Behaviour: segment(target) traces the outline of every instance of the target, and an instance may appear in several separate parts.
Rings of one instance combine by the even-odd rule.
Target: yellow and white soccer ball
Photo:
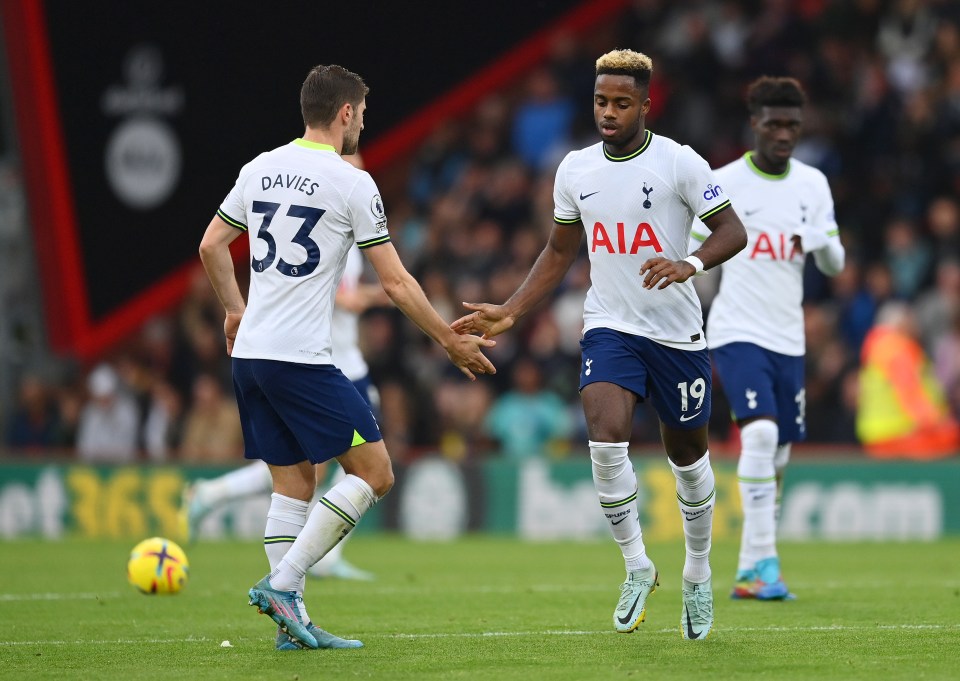
[[[188,560],[182,548],[173,541],[160,537],[155,537],[144,540],[136,545],[131,552],[127,568],[129,582],[143,594],[175,594],[182,590],[188,581],[189,567]]]

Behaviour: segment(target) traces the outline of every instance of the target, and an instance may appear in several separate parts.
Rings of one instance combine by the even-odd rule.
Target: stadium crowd
[[[700,1],[634,0],[623,18],[603,32],[584,38],[558,34],[549,58],[514,88],[488,96],[470,115],[440,125],[409,159],[401,189],[385,195],[392,241],[436,308],[450,321],[461,315],[461,301],[501,302],[524,280],[552,226],[554,170],[567,151],[598,142],[592,116],[593,59],[611,44],[642,50],[654,59],[650,129],[692,146],[716,168],[738,157],[751,145],[743,96],[746,83],[761,75],[793,75],[803,83],[808,93],[804,134],[795,155],[822,170],[830,180],[848,260],[844,273],[830,281],[809,266],[805,284],[808,443],[854,445],[865,343],[886,304],[902,302],[900,320],[930,364],[955,418],[960,413],[960,4],[946,0],[755,0]],[[585,452],[586,434],[577,394],[582,303],[590,281],[585,250],[552,299],[526,318],[489,353],[499,373],[466,382],[440,350],[393,309],[380,308],[364,313],[360,340],[380,395],[381,422],[390,452],[401,461],[435,450],[457,460],[496,452],[511,458]],[[222,336],[222,309],[200,270],[194,285],[178,310],[155,319],[99,364],[54,383],[32,373],[21,380],[18,410],[8,418],[6,444],[11,452],[74,452],[81,460],[223,462],[240,460],[242,444]],[[722,393],[715,394],[711,431],[718,445],[734,437]],[[655,444],[659,439],[653,411],[639,409],[633,442]],[[696,281],[706,310],[719,282],[715,274]]]

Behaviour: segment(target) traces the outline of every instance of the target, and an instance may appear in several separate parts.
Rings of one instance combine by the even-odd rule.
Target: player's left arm
[[[243,233],[240,229],[230,225],[216,214],[206,229],[199,248],[200,257],[208,277],[225,310],[224,332],[226,337],[227,354],[232,354],[233,346],[242,316],[245,310],[245,302],[236,279],[233,261],[230,251],[230,244]]]
[[[835,219],[833,199],[826,178],[821,176],[818,191],[822,199],[808,223],[803,225],[794,232],[793,237],[804,253],[812,253],[817,268],[826,276],[835,276],[843,270],[845,262],[845,250],[840,238],[839,229]]]
[[[702,269],[688,260],[675,261],[660,257],[648,259],[641,268],[641,274],[645,274],[642,286],[647,289],[663,289],[671,283],[684,281],[728,260],[745,247],[747,242],[746,231],[739,217],[729,204],[720,211],[702,219],[703,223],[711,232],[696,250],[689,254],[702,263]]]
[[[336,306],[354,314],[360,314],[372,307],[388,306],[392,303],[389,297],[380,286],[362,283],[351,289],[341,284],[336,293],[335,300]]]
[[[642,266],[640,272],[644,277],[642,286],[647,289],[663,289],[675,282],[680,283],[728,260],[747,245],[747,233],[740,219],[706,161],[690,148],[685,146],[677,156],[675,171],[677,193],[711,233],[696,250],[683,259],[675,261],[660,257],[648,259]]]

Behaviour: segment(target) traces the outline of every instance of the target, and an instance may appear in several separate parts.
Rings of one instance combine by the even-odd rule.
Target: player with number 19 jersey
[[[333,147],[298,139],[284,146],[262,154],[242,168],[235,185],[216,214],[231,226],[250,232],[251,277],[247,306],[241,322],[232,354],[233,358],[274,360],[310,364],[331,364],[331,326],[336,291],[346,265],[348,250],[355,241],[360,249],[390,241],[384,209],[376,184],[368,173],[343,160]],[[304,310],[312,310],[316,313],[304,317]]]
[[[646,338],[676,349],[697,350],[705,348],[700,304],[691,280],[661,289],[643,289],[640,268],[647,259],[660,256],[674,261],[686,258],[693,217],[706,219],[731,205],[706,161],[689,147],[646,130],[646,140],[639,149],[625,157],[609,156],[602,142],[568,154],[558,168],[554,192],[555,220],[558,224],[582,223],[587,234],[592,283],[584,305],[584,333],[595,328],[606,328]]]

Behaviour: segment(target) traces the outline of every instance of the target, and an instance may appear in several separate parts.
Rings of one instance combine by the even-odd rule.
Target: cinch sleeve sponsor
[[[688,146],[683,146],[677,158],[676,179],[679,193],[701,221],[708,219],[731,205],[721,185],[707,162]]]

